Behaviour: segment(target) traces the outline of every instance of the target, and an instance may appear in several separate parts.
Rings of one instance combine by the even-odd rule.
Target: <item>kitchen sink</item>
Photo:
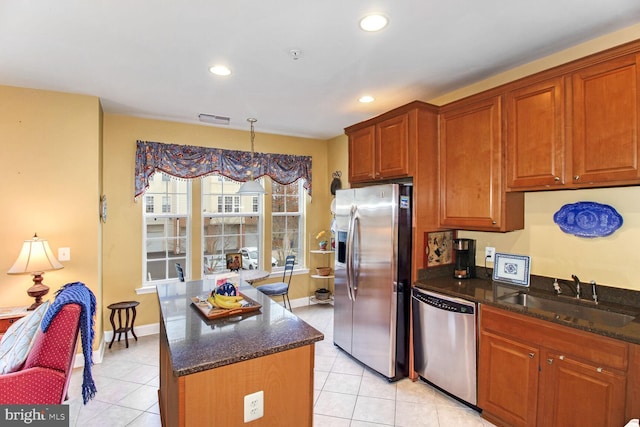
[[[636,315],[629,314],[611,311],[590,306],[576,304],[554,299],[544,298],[535,296],[522,292],[517,292],[504,295],[497,298],[498,302],[513,304],[554,313],[557,319],[571,323],[581,319],[589,322],[601,324],[614,327],[622,327],[635,319]]]

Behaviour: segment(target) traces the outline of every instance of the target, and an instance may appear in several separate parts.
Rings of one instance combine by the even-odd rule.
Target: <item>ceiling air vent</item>
[[[199,118],[200,121],[213,124],[229,125],[230,119],[229,117],[215,115],[207,114],[199,114],[198,118]]]

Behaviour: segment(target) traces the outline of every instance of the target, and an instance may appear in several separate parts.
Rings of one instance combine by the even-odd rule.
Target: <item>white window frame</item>
[[[190,276],[191,255],[192,213],[192,190],[191,181],[187,181],[186,196],[186,202],[187,208],[185,214],[147,212],[147,202],[151,200],[157,200],[158,198],[153,196],[160,194],[149,195],[141,198],[143,202],[142,235],[142,289],[149,288],[154,289],[156,284],[170,282],[178,280],[177,278],[171,278],[153,279],[149,280],[147,248],[147,238],[148,220],[151,218],[183,218],[186,220],[185,241],[185,265],[183,266],[186,277]],[[170,269],[175,267],[171,263],[169,258],[164,257],[167,262],[167,266],[166,275],[169,276]],[[166,174],[162,174],[162,181],[165,182],[172,180],[170,176],[168,180]],[[161,197],[164,206],[165,194]]]
[[[261,254],[264,247],[264,198],[259,196],[241,196],[234,193],[225,193],[223,188],[223,193],[207,193],[206,195],[211,198],[216,198],[215,203],[219,211],[215,212],[205,211],[205,191],[209,191],[208,187],[205,183],[205,179],[215,179],[216,175],[212,175],[202,179],[201,193],[200,197],[202,209],[200,236],[201,241],[200,252],[200,256],[203,262],[205,257],[213,255],[211,254],[205,254],[206,240],[206,234],[203,227],[210,218],[251,217],[257,217],[257,247]],[[264,269],[262,255],[259,259],[258,269]],[[249,206],[246,212],[242,212],[243,197],[245,201],[244,205]],[[257,197],[257,202],[258,210],[254,212],[256,199]],[[218,181],[223,181],[223,177],[217,176]],[[231,210],[227,211],[227,206],[231,206]],[[261,179],[257,180],[262,184]],[[203,274],[205,272],[203,267]]]
[[[306,261],[305,241],[304,237],[306,224],[306,190],[304,187],[304,179],[300,179],[294,184],[297,184],[298,194],[299,199],[298,204],[299,209],[298,212],[274,212],[272,207],[271,213],[271,217],[283,217],[288,216],[292,217],[296,216],[299,217],[298,242],[298,254],[296,258],[296,264],[295,269],[305,269]],[[284,270],[284,265],[278,265],[271,270],[275,272]],[[272,226],[272,234],[270,237],[270,247],[273,240],[273,224]]]

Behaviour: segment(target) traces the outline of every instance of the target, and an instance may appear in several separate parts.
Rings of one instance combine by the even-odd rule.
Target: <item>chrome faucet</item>
[[[573,275],[571,276],[574,282],[576,290],[576,298],[579,299],[580,299],[581,295],[580,282],[579,278],[575,275]]]
[[[596,282],[595,280],[591,280],[590,283],[592,287],[592,297],[596,305],[598,304],[598,298],[596,290]]]

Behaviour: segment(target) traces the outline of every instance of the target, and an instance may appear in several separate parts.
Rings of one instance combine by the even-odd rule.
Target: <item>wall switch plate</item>
[[[70,248],[66,247],[64,247],[58,249],[58,260],[61,261],[70,261]]]
[[[244,396],[244,422],[246,423],[263,417],[264,413],[264,391],[259,391],[248,395]]]
[[[485,247],[485,260],[489,262],[494,262],[495,254],[496,251],[494,247]]]

